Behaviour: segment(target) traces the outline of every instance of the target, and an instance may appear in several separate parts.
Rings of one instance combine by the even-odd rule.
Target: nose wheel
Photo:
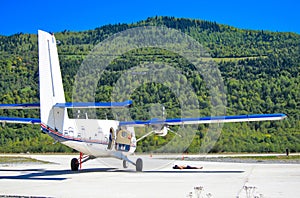
[[[138,172],[142,172],[143,166],[143,162],[141,158],[138,158],[136,162],[136,171]]]
[[[128,162],[125,160],[123,160],[123,168],[128,168]]]
[[[137,162],[135,163],[127,158],[126,156],[124,159],[123,157],[123,168],[128,168],[128,163],[130,163],[134,165],[135,167],[136,165],[136,172],[142,172],[143,168],[143,162],[141,158],[139,158],[135,161]]]

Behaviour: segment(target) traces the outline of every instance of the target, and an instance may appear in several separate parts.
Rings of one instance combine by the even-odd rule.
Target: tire
[[[123,160],[123,168],[128,168],[128,162],[125,160]]]
[[[71,161],[71,170],[74,171],[78,171],[79,167],[79,162],[77,158],[73,158]]]
[[[142,172],[143,166],[143,162],[141,158],[138,158],[136,162],[136,171],[138,172]]]

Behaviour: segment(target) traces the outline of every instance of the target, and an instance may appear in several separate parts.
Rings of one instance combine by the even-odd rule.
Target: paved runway
[[[53,162],[56,164],[39,164],[35,163],[17,164],[0,164],[0,197],[4,195],[35,196],[42,197],[101,197],[112,198],[169,197],[185,198],[191,191],[195,197],[194,187],[202,186],[204,190],[201,192],[204,197],[209,197],[205,195],[211,193],[212,197],[247,197],[243,186],[255,186],[257,194],[261,194],[265,197],[280,197],[284,198],[299,197],[300,191],[300,164],[261,164],[229,163],[209,162],[159,159],[162,156],[142,156],[144,163],[144,172],[140,173],[135,172],[135,167],[130,165],[128,169],[122,169],[122,161],[115,159],[97,159],[89,161],[83,165],[83,170],[76,172],[70,171],[70,161],[73,156],[69,155],[24,155],[30,157],[41,160]],[[172,169],[173,164],[184,165],[203,166],[203,169],[191,170],[176,170]],[[134,160],[138,156],[132,156]]]

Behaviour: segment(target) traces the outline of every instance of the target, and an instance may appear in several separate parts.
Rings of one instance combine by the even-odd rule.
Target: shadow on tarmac
[[[114,168],[91,168],[89,169],[85,169],[77,171],[65,170],[56,170],[34,169],[0,169],[0,173],[3,172],[21,172],[21,174],[20,175],[8,176],[1,176],[0,174],[0,179],[24,180],[37,180],[60,181],[68,179],[67,177],[51,177],[54,176],[63,176],[81,174],[87,173],[104,172],[118,172],[139,173],[143,173],[141,174],[150,173],[173,173],[171,174],[177,173],[184,174],[207,173],[211,174],[232,173],[242,173],[245,171],[219,171],[191,170],[148,170],[141,172],[137,172],[134,170],[126,169],[128,170],[122,170]],[[26,173],[26,172],[30,172],[31,173]]]
[[[91,169],[86,169],[78,171],[64,170],[54,170],[34,169],[0,169],[0,172],[21,172],[21,174],[22,175],[8,176],[0,176],[0,179],[6,179],[35,180],[48,180],[59,181],[69,179],[65,177],[49,177],[52,176],[60,176],[80,174],[86,173],[103,172],[107,172],[115,169],[113,168],[93,168]],[[22,172],[31,172],[29,173],[22,174]]]
[[[206,171],[200,170],[202,171],[198,170],[199,171],[192,170],[194,171],[186,170],[178,170],[174,171],[170,170],[171,171],[145,171],[145,173],[242,173],[245,171]]]

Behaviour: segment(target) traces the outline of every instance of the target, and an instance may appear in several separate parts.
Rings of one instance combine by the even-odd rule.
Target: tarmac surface
[[[20,155],[23,156],[54,163],[20,163],[0,164],[0,197],[8,197],[12,196],[21,197],[98,197],[115,198],[174,197],[178,198],[193,197],[215,197],[225,198],[230,197],[234,198],[239,197],[254,197],[254,193],[260,197],[287,198],[299,197],[300,193],[300,164],[271,164],[249,163],[207,162],[209,161],[187,161],[186,159],[174,160],[169,159],[171,156],[132,156],[130,159],[135,160],[140,157],[144,160],[144,172],[135,172],[135,167],[131,164],[126,170],[122,166],[122,161],[112,158],[104,158],[91,160],[83,164],[82,170],[74,172],[70,171],[70,162],[72,158],[79,156],[65,155]],[[203,167],[203,169],[186,169],[180,170],[171,168],[176,164]]]

